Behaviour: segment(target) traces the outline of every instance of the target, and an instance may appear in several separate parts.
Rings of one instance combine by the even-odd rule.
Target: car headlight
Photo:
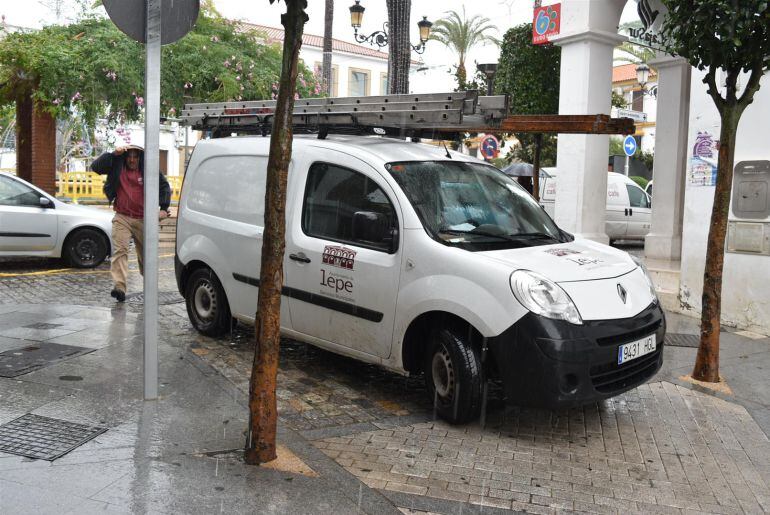
[[[533,313],[552,319],[564,320],[573,324],[582,325],[582,320],[578,311],[572,300],[562,288],[552,281],[536,273],[525,270],[518,270],[511,273],[510,283],[513,294],[519,302]]]
[[[641,259],[633,255],[629,254],[630,258],[637,264],[642,271],[648,286],[650,290],[650,293],[653,299],[652,304],[657,304],[658,299],[654,284],[647,269],[645,265]]]

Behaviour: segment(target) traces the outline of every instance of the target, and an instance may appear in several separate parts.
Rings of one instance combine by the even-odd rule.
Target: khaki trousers
[[[115,288],[126,293],[126,285],[128,273],[128,254],[130,241],[133,237],[135,244],[140,274],[143,274],[143,219],[136,219],[116,212],[112,224],[113,252],[111,258],[111,274]]]

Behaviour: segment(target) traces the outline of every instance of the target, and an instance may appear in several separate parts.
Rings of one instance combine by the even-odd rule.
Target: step
[[[667,290],[656,288],[656,292],[661,305],[665,311],[674,312],[681,312],[681,307],[678,293],[677,291]]]

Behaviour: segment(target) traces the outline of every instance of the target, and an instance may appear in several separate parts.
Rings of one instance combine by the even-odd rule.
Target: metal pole
[[[630,157],[627,155],[626,154],[625,161],[625,165],[624,172],[626,177],[630,176],[629,175],[629,163]]]
[[[535,145],[533,163],[533,179],[532,177],[533,190],[532,194],[537,201],[540,202],[540,194],[539,190],[540,184],[539,178],[540,168],[540,163],[542,143],[542,133],[537,133],[535,136]]]
[[[161,0],[146,0],[146,57],[145,112],[144,199],[144,381],[144,400],[156,400],[158,396],[158,244],[159,220],[158,208],[159,200],[159,139],[160,93],[161,29]]]

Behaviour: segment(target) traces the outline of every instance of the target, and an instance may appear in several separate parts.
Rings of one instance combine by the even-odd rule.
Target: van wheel
[[[425,369],[426,386],[431,400],[435,400],[435,408],[440,417],[453,424],[460,424],[475,419],[480,413],[482,382],[482,372],[479,354],[469,343],[449,330],[441,329],[433,332],[426,356]]]
[[[192,273],[188,279],[185,294],[186,306],[190,320],[195,328],[201,333],[208,336],[218,336],[227,332],[230,328],[231,316],[228,302],[223,288],[215,273],[210,268],[199,268]]]
[[[78,230],[67,237],[62,250],[62,256],[68,265],[75,268],[92,268],[98,266],[104,260],[108,253],[109,247],[108,243],[104,235],[98,230],[87,228],[83,228]]]

